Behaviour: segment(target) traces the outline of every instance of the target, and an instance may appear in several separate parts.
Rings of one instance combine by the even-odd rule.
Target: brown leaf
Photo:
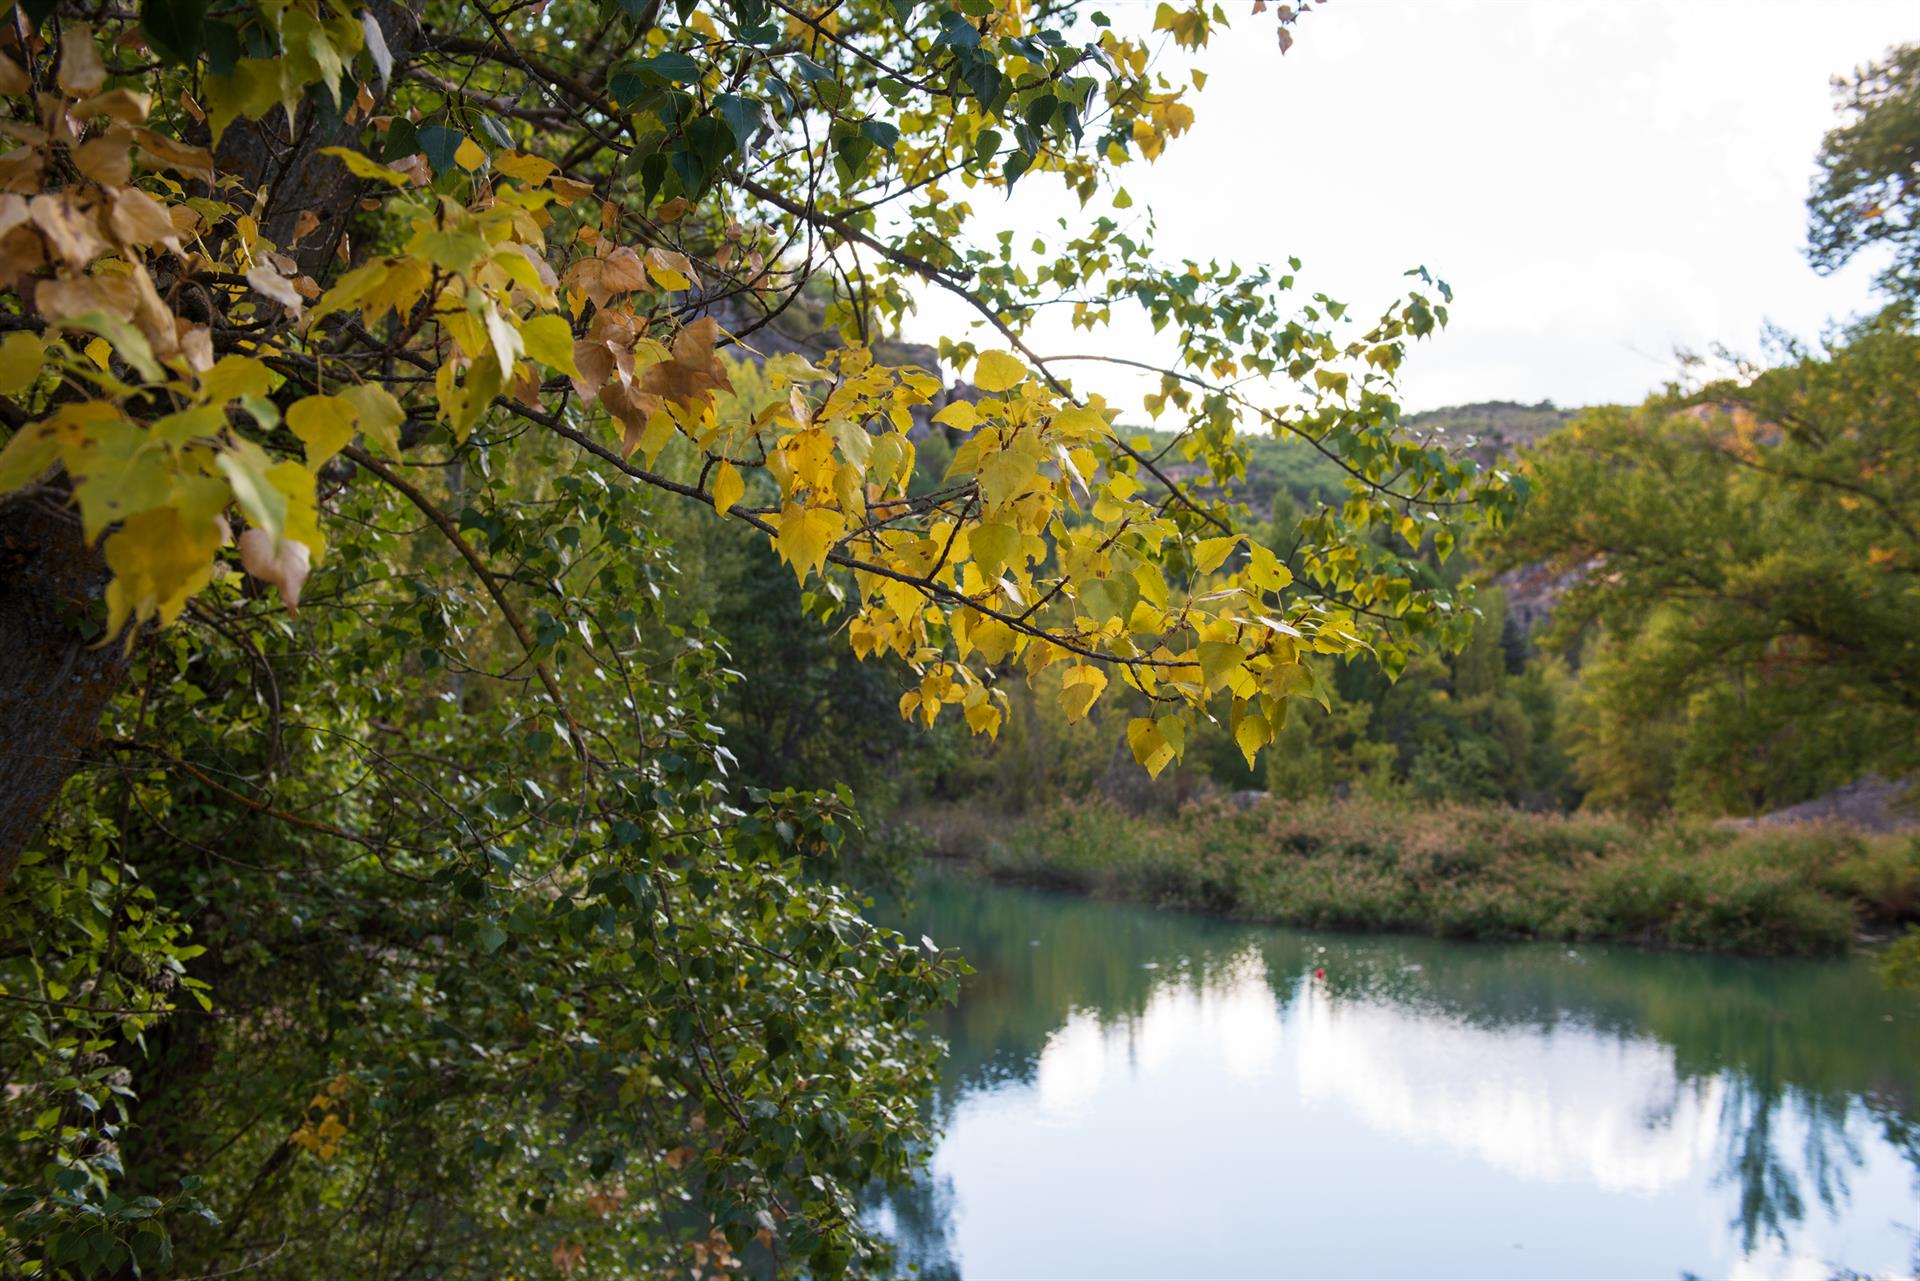
[[[58,322],[93,311],[100,311],[122,319],[132,319],[138,310],[140,301],[130,280],[125,277],[76,277],[40,281],[34,293],[34,306],[49,322]]]
[[[188,145],[145,128],[135,130],[134,136],[144,159],[156,166],[200,178],[211,185],[213,181],[213,160],[210,152],[203,148]]]
[[[193,325],[181,319],[178,324],[185,327],[179,336],[179,347],[191,368],[203,374],[216,364],[210,329],[203,325]]]
[[[96,93],[105,82],[108,73],[100,58],[91,28],[83,23],[65,28],[62,38],[62,51],[58,74],[59,87],[70,96],[79,97]]]
[[[303,314],[303,300],[291,281],[264,264],[254,267],[246,273],[246,279],[251,287],[264,296],[284,306],[297,318]]]
[[[93,209],[80,206],[70,193],[35,196],[30,203],[32,222],[38,227],[54,255],[76,267],[85,268],[106,252],[108,245],[99,230],[97,215]]]
[[[599,307],[604,307],[613,296],[649,287],[641,258],[630,248],[623,246],[604,258],[585,258],[578,261],[568,270],[566,279],[569,286],[585,293]]]
[[[581,198],[592,194],[593,190],[590,184],[565,177],[555,176],[549,180],[548,186],[554,193],[557,200],[563,205],[570,205]]]
[[[0,93],[9,96],[26,94],[30,88],[30,82],[24,70],[10,57],[0,53]]]
[[[44,154],[38,149],[31,147],[19,147],[0,156],[0,190],[30,194],[43,191]]]
[[[120,187],[127,183],[131,175],[130,138],[124,129],[115,129],[107,134],[84,142],[70,152],[75,164],[85,176],[105,186]]]
[[[572,380],[576,390],[583,399],[591,400],[612,375],[616,366],[613,353],[605,342],[582,339],[574,343],[574,359],[579,375]]]
[[[300,540],[283,538],[276,542],[266,530],[254,526],[239,535],[238,546],[243,568],[253,577],[277,588],[290,613],[296,614],[302,588],[310,572],[310,550]]]
[[[24,281],[47,266],[42,238],[27,227],[17,227],[0,237],[0,282],[19,291],[24,291]]]
[[[129,264],[124,277],[135,298],[133,320],[147,338],[155,355],[164,361],[179,353],[180,323],[160,297],[145,267],[137,261]]]
[[[184,87],[180,92],[179,99],[180,106],[198,123],[206,123],[206,115],[204,111],[195,99]]]
[[[691,408],[710,399],[714,390],[733,390],[726,369],[713,351],[719,328],[713,317],[705,316],[682,328],[674,340],[671,359],[657,363],[646,370],[640,381],[640,390]]]
[[[622,426],[622,453],[630,456],[639,445],[651,418],[660,411],[661,403],[659,397],[637,390],[624,382],[614,381],[602,387],[599,394],[600,402]]]
[[[137,189],[127,188],[113,192],[108,222],[110,232],[123,248],[161,244],[177,253],[180,249],[177,230],[168,210],[150,196]]]
[[[513,382],[508,389],[512,398],[524,406],[535,409],[542,409],[540,379],[533,362],[520,362]]]
[[[151,99],[149,95],[124,88],[118,88],[89,98],[76,104],[72,115],[84,121],[103,114],[119,124],[139,125],[147,119],[151,109]]]
[[[415,153],[400,160],[390,163],[388,167],[406,175],[413,186],[422,187],[431,182],[432,174],[431,167],[424,153]]]

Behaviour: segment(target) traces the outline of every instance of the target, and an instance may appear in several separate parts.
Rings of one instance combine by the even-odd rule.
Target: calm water
[[[927,1278],[1368,1276],[1805,1277],[1914,1274],[1920,1252],[1920,1001],[1887,995],[1860,965],[1753,962],[1594,947],[1469,945],[1258,928],[942,879],[921,889],[910,927],[966,952],[978,972],[938,1031],[952,1046],[937,1110],[945,1134],[919,1187],[876,1201],[869,1213]]]

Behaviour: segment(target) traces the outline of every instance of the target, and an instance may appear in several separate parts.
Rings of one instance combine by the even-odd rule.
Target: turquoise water
[[[1920,1262],[1920,1001],[1886,994],[1863,965],[1766,962],[1582,946],[1461,944],[1261,928],[941,878],[921,887],[907,925],[966,954],[978,972],[936,1029],[952,1046],[935,1110],[944,1132],[920,1184],[872,1203],[869,1219],[899,1242],[902,1266],[936,1278],[1409,1277],[1805,1277],[1914,1274]]]

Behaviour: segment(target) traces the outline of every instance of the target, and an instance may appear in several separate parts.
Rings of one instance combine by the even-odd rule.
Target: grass
[[[1681,819],[1647,827],[1604,816],[1531,814],[1511,809],[1454,805],[1423,807],[1348,801],[1234,808],[1223,804],[1190,806],[1173,815],[1134,815],[1105,804],[1070,804],[1020,819],[957,806],[900,816],[927,836],[938,854],[965,861],[990,878],[1267,922],[1335,928],[1410,931],[1454,938],[1600,940],[1761,955],[1844,954],[1863,931],[1882,931],[1920,919],[1920,836],[1868,836],[1832,827],[1731,828]]]

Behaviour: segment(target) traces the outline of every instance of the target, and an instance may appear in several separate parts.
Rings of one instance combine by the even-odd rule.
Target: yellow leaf
[[[1004,350],[990,349],[979,354],[973,381],[976,386],[989,393],[999,393],[1017,386],[1028,376],[1028,370],[1020,360]]]
[[[383,452],[391,456],[398,455],[400,448],[398,430],[405,419],[405,412],[396,398],[382,386],[370,383],[350,386],[339,395],[352,406],[361,432],[371,441],[379,444]]]
[[[15,331],[8,334],[0,346],[0,394],[12,395],[31,387],[38,378],[44,362],[45,344],[39,336],[27,331]]]
[[[1198,645],[1198,660],[1207,689],[1211,692],[1230,682],[1241,669],[1245,655],[1239,646],[1230,642],[1206,641]]]
[[[999,509],[1021,495],[1033,480],[1038,470],[1038,459],[1023,448],[1014,447],[995,451],[980,463],[978,478],[981,493],[991,508]]]
[[[556,166],[548,160],[516,151],[509,151],[495,157],[494,164],[497,173],[532,186],[538,186],[556,171]]]
[[[235,397],[264,396],[271,390],[272,374],[265,364],[254,358],[237,355],[222,356],[213,368],[200,375],[201,394],[208,404],[222,405]]]
[[[45,422],[30,424],[16,431],[0,450],[0,493],[10,492],[33,480],[54,463],[60,453],[62,433],[56,423],[50,420]]]
[[[1104,437],[1111,436],[1113,432],[1104,415],[1094,406],[1066,408],[1055,415],[1051,423],[1055,430],[1073,438]]]
[[[408,181],[407,175],[386,166],[350,148],[342,146],[330,146],[321,149],[321,153],[338,158],[353,175],[360,178],[384,182],[395,187],[404,187]]]
[[[744,497],[745,484],[735,466],[730,462],[722,461],[715,471],[712,488],[713,505],[720,514],[725,515]]]
[[[1237,703],[1233,717],[1233,736],[1250,769],[1254,766],[1258,752],[1271,741],[1273,734],[1271,726],[1264,715],[1247,711],[1242,705]]]
[[[793,567],[798,578],[804,580],[808,572],[820,570],[832,545],[844,529],[844,521],[839,512],[790,503],[780,514],[773,542],[781,558]]]
[[[556,371],[577,379],[581,376],[575,360],[573,334],[565,318],[557,314],[546,314],[521,323],[520,332],[527,356]]]
[[[1128,742],[1137,762],[1147,769],[1150,777],[1156,778],[1175,757],[1175,749],[1167,740],[1158,724],[1150,718],[1135,718],[1128,725]]]
[[[997,732],[1001,725],[1002,717],[1000,710],[989,702],[983,700],[965,708],[964,716],[972,732],[977,735],[984,733],[991,739],[997,739]]]
[[[454,155],[454,161],[461,168],[470,172],[479,169],[487,160],[486,152],[469,137],[462,140]]]
[[[1108,684],[1105,674],[1096,665],[1082,664],[1068,669],[1063,676],[1060,703],[1070,724],[1085,717]]]
[[[967,533],[972,556],[983,576],[989,580],[998,577],[1002,569],[1010,563],[1021,548],[1023,536],[1017,528],[1003,523],[980,524]]]
[[[108,609],[107,636],[117,636],[128,622],[141,623],[154,618],[163,626],[173,622],[189,597],[210,582],[220,534],[211,520],[202,528],[188,527],[177,508],[163,506],[132,514],[119,530],[106,539],[103,549],[104,559],[115,575],[105,592]]]
[[[1216,569],[1240,542],[1239,534],[1200,540],[1195,547],[1194,562],[1196,573],[1201,574],[1209,573]]]
[[[1278,591],[1292,583],[1291,571],[1269,547],[1255,543],[1250,546],[1249,577],[1255,586],[1264,591]]]
[[[933,422],[951,426],[962,432],[969,431],[976,425],[978,416],[974,405],[966,401],[956,400],[946,406],[933,416]]]
[[[317,395],[307,397],[290,405],[285,416],[287,427],[304,443],[308,469],[316,471],[351,441],[356,429],[353,404],[339,396]]]

